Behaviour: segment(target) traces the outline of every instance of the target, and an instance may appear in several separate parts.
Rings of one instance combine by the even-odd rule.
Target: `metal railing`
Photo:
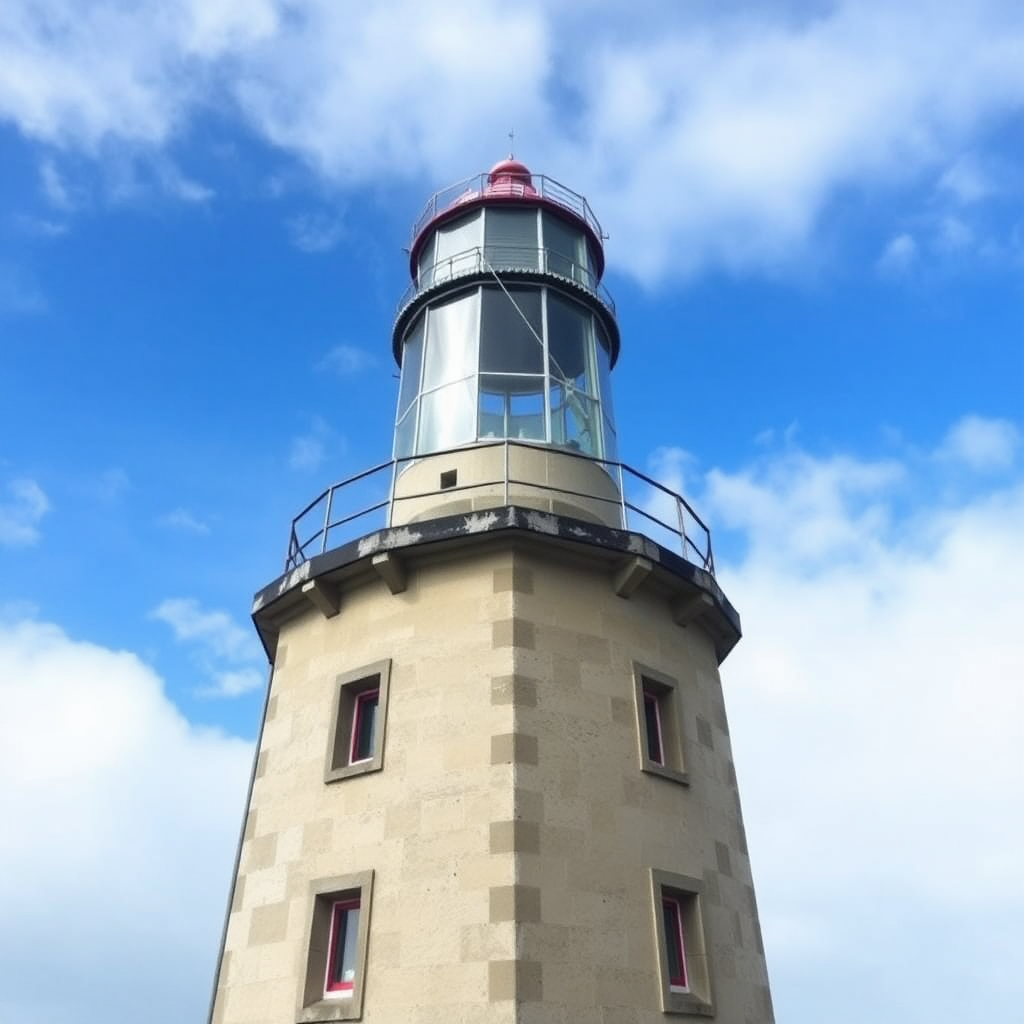
[[[426,270],[421,269],[417,277],[406,289],[396,306],[396,319],[420,293],[435,286],[466,275],[521,270],[543,272],[573,282],[592,294],[614,315],[615,303],[608,289],[590,269],[566,256],[542,247],[525,247],[487,244],[483,246],[475,246],[439,261]]]
[[[434,193],[413,225],[412,236],[413,242],[432,220],[447,209],[480,198],[492,197],[497,198],[513,196],[519,197],[538,198],[569,211],[587,224],[599,240],[606,238],[597,219],[585,198],[554,179],[542,174],[516,174],[501,175],[492,183],[488,171],[471,176]]]
[[[501,487],[501,505],[510,505],[510,490],[515,487],[528,487],[533,491],[587,499],[618,510],[618,527],[641,533],[681,554],[687,560],[714,575],[714,565],[709,528],[684,498],[647,475],[623,463],[597,459],[560,447],[502,439],[405,457],[378,464],[327,488],[304,508],[292,521],[285,563],[285,573],[314,557],[374,530],[391,527],[394,510],[403,502]],[[457,486],[396,496],[395,484],[402,469],[426,457],[464,453],[470,449],[504,448],[501,476]],[[516,479],[510,471],[512,449],[530,449],[585,460],[601,467],[618,489],[615,496],[560,487],[532,479]]]

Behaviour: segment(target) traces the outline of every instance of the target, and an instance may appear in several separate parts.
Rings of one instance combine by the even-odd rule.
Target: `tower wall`
[[[585,546],[491,536],[452,547],[425,548],[409,559],[408,589],[397,595],[369,576],[343,590],[337,615],[328,618],[312,607],[282,623],[213,1019],[221,1024],[341,1019],[338,1002],[302,1008],[318,882],[373,873],[360,1019],[371,1024],[479,1022],[651,1024],[664,1019],[653,870],[698,880],[706,966],[695,946],[687,952],[693,972],[708,968],[710,1007],[723,1024],[768,1024],[771,1011],[714,645],[700,625],[678,626],[666,599],[652,583],[625,599],[616,595],[605,562],[591,557]],[[338,681],[390,658],[390,683],[381,771],[325,782]],[[675,681],[681,757],[688,783],[644,771],[636,668]]]
[[[514,860],[499,847],[513,817],[513,764],[502,755],[513,730],[513,707],[503,699],[513,670],[511,556],[494,548],[475,552],[469,572],[465,560],[438,560],[419,566],[405,593],[393,596],[379,579],[346,592],[340,614],[328,619],[313,608],[282,625],[213,1018],[219,1024],[274,1024],[302,1020],[299,989],[306,974],[313,883],[317,881],[374,871],[362,1019],[372,1024],[461,1021],[488,1003],[490,962],[515,958],[513,922],[490,922],[491,891],[514,882]],[[337,678],[388,658],[391,668],[382,771],[324,782]],[[514,1021],[512,1003],[498,1004],[477,1020]]]

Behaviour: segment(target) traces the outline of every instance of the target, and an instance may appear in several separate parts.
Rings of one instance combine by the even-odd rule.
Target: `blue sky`
[[[591,0],[569,5],[386,3],[367,8],[267,0],[91,2],[7,0],[0,29],[0,359],[0,818],[0,1019],[101,1022],[145,998],[155,1023],[197,1019],[206,1003],[266,668],[247,616],[252,593],[280,572],[290,518],[326,485],[389,456],[396,388],[389,333],[395,303],[406,284],[409,229],[429,193],[503,157],[514,125],[517,157],[587,195],[609,235],[607,283],[617,302],[624,344],[613,379],[622,458],[683,490],[713,527],[721,583],[744,617],[745,638],[723,668],[778,1019],[798,1024],[1016,1019],[1024,994],[1024,769],[1019,751],[1024,660],[1024,9],[1008,0],[947,3],[649,3],[638,9]],[[73,907],[59,992],[34,953]]]

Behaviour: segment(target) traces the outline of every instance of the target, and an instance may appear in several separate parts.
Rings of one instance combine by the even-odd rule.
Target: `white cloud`
[[[871,556],[889,520],[886,498],[905,471],[897,461],[862,462],[839,454],[827,459],[815,458],[797,448],[783,453],[771,453],[749,468],[733,474],[714,469],[707,474],[704,502],[722,526],[742,531],[752,547],[752,556],[762,561],[783,563],[793,572],[829,564],[838,557],[860,561]]]
[[[1004,470],[1012,466],[1021,443],[1021,433],[1012,422],[1002,419],[990,419],[968,414],[952,426],[936,452],[939,459],[961,463],[971,469],[978,471]]]
[[[939,180],[939,190],[961,204],[968,205],[976,203],[987,198],[997,190],[992,173],[981,165],[980,161],[973,155],[968,154],[959,157],[944,171]]]
[[[376,365],[378,361],[373,354],[364,349],[347,344],[339,344],[331,349],[317,365],[317,370],[327,370],[332,371],[342,376],[346,376],[360,372]]]
[[[266,680],[266,673],[254,668],[216,672],[212,687],[198,691],[201,696],[231,698],[241,696],[261,688]]]
[[[935,502],[917,472],[934,471],[936,462],[911,465],[785,450],[737,472],[712,471],[701,507],[743,533],[747,553],[719,568],[719,580],[744,617],[745,637],[722,668],[752,855],[779,1018],[857,1024],[869,1004],[878,1020],[1010,1019],[1024,996],[1024,943],[1016,923],[1024,910],[1024,762],[1015,753],[1024,723],[1024,649],[1019,638],[1024,617],[1024,481],[953,503]],[[859,997],[848,1005],[836,1005],[835,993],[847,985],[853,968]],[[956,976],[958,986],[934,986],[934,978]]]
[[[0,778],[0,819],[8,823],[0,849],[0,903],[4,908],[0,942],[0,1018],[6,1021],[75,1020],[90,1024],[138,1016],[140,1005],[153,1024],[171,1024],[202,1019],[213,973],[252,750],[250,743],[190,725],[167,699],[160,679],[134,655],[71,639],[56,626],[36,621],[8,621],[0,624]],[[59,984],[53,983],[54,957],[39,955],[42,949],[59,957]]]
[[[70,193],[54,162],[48,159],[43,161],[40,166],[40,182],[45,197],[52,206],[65,211],[73,208],[74,204]]]
[[[336,246],[344,235],[344,223],[340,217],[324,213],[298,215],[289,219],[286,224],[291,243],[301,251],[309,253],[319,253],[328,251]]]
[[[209,525],[196,517],[186,509],[178,507],[157,519],[158,525],[179,531],[199,535],[206,535],[210,533]]]
[[[292,439],[289,452],[288,463],[291,469],[304,472],[312,472],[319,468],[329,453],[343,451],[346,447],[345,439],[337,434],[327,422],[320,417],[313,417],[309,431]]]
[[[311,471],[317,469],[323,461],[324,455],[324,444],[322,439],[315,435],[303,435],[292,440],[289,456],[289,466],[293,469],[303,471]]]
[[[505,125],[517,124],[520,156],[587,193],[617,242],[609,254],[625,270],[653,279],[706,267],[776,269],[801,258],[824,209],[840,191],[940,178],[940,191],[963,203],[977,201],[990,185],[983,143],[992,124],[1024,106],[1024,9],[1012,0],[988,0],[952,7],[938,0],[773,7],[659,5],[645,27],[612,3],[554,6],[526,0],[512,8],[490,0],[465,8],[412,0],[352,8],[318,0],[294,8],[280,0],[222,0],[169,7],[157,3],[72,5],[70,0],[16,0],[0,33],[0,112],[26,134],[53,144],[107,154],[112,143],[156,149],[184,135],[193,115],[227,98],[258,136],[302,159],[330,182],[343,187],[414,178],[435,185],[485,166],[504,148]],[[298,244],[320,250],[335,243],[336,226],[301,221],[292,226]],[[205,185],[180,190],[185,198],[203,198]]]
[[[199,602],[191,598],[174,598],[165,600],[150,613],[151,617],[170,626],[177,640],[195,644],[215,657],[232,661],[249,660],[257,653],[258,646],[251,631],[241,627],[224,611],[203,609]]]
[[[918,246],[912,235],[905,233],[901,233],[890,240],[885,247],[878,261],[878,269],[884,274],[895,277],[904,274],[916,263],[918,255]]]
[[[26,478],[20,478],[9,481],[5,489],[7,498],[0,497],[0,545],[15,547],[30,546],[40,539],[39,523],[51,506],[48,498],[36,481]]]

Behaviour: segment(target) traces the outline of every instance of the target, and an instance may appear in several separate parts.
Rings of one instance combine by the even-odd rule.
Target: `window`
[[[645,686],[643,693],[645,725],[646,732],[647,756],[652,762],[664,766],[664,750],[662,738],[660,703],[659,696]]]
[[[403,338],[401,381],[395,427],[395,457],[403,460],[491,438],[507,438],[551,444],[597,458],[613,458],[616,450],[610,388],[610,357],[603,328],[590,310],[553,289],[511,284],[503,288],[485,283],[431,304],[412,323]]]
[[[646,666],[634,664],[634,681],[641,770],[685,785],[689,783],[684,760],[682,720],[678,684],[674,679]]]
[[[687,977],[685,943],[683,928],[683,913],[681,900],[678,896],[662,894],[663,921],[670,990],[674,992],[689,992]]]
[[[311,884],[311,908],[306,932],[307,963],[298,1003],[299,1023],[356,1020],[362,1017],[373,871],[367,871],[352,875],[318,880]]]
[[[360,900],[344,899],[333,903],[330,930],[330,935],[324,991],[325,997],[350,997],[353,991],[356,973],[357,940],[360,912]]]
[[[340,676],[337,681],[325,776],[328,783],[382,769],[390,675],[390,660],[386,660]]]
[[[667,1013],[710,1015],[714,1012],[707,959],[707,949],[700,903],[703,883],[698,879],[654,869],[652,873],[652,892],[654,903],[663,1010]]]
[[[371,759],[374,753],[377,715],[379,703],[379,689],[362,691],[356,696],[351,737],[349,764],[357,764]]]

